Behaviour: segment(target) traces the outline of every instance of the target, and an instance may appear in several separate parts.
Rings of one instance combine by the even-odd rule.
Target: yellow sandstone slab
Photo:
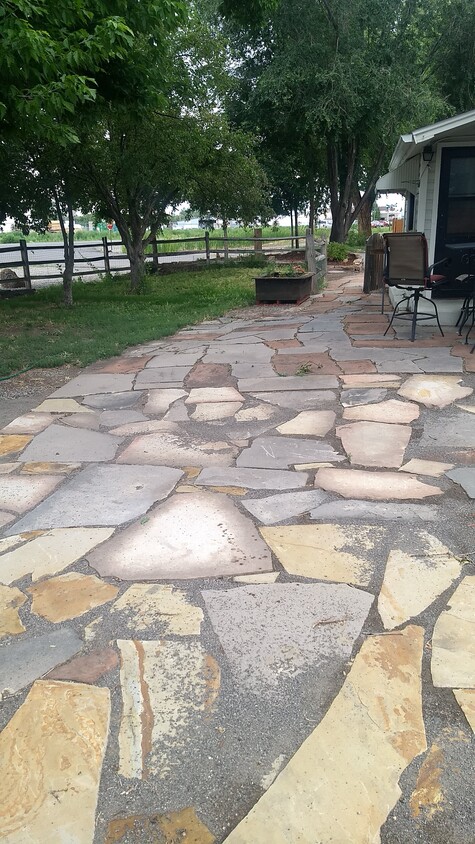
[[[423,483],[409,475],[387,472],[373,472],[351,469],[325,469],[318,470],[315,480],[315,486],[330,491],[337,493],[345,498],[369,499],[379,501],[394,500],[422,499],[429,496],[442,495],[443,491],[438,487]]]
[[[32,439],[32,435],[13,435],[5,434],[7,435],[0,434],[0,456],[3,456],[21,452],[28,444]]]
[[[448,375],[412,375],[404,384],[397,393],[404,398],[416,401],[428,407],[434,407],[443,408],[460,399],[472,394],[474,389],[460,385],[461,377]]]
[[[113,533],[113,528],[57,528],[44,533],[40,531],[10,537],[5,540],[0,541],[0,553],[4,550],[8,550],[8,543],[3,549],[2,542],[10,543],[10,547],[23,541],[21,546],[12,550],[0,557],[0,583],[10,584],[30,573],[34,581],[46,576],[55,574],[82,557],[95,546],[109,538]],[[24,540],[31,537],[31,541],[25,544]]]
[[[363,551],[373,550],[384,535],[384,528],[354,525],[321,524],[322,525],[300,525],[260,528],[261,534],[288,573],[295,575],[362,586],[367,586],[371,581],[374,565]],[[348,548],[358,548],[359,556],[349,552]]]
[[[373,404],[344,408],[343,415],[343,419],[353,421],[369,421],[395,424],[406,424],[410,423],[419,417],[420,411],[417,404],[392,399],[386,401]]]
[[[269,573],[260,574],[254,575],[243,575],[237,576],[233,578],[234,581],[239,583],[254,584],[267,584],[276,582],[280,572],[271,572]]]
[[[107,740],[110,711],[110,694],[108,689],[76,683],[49,681],[36,681],[27,697],[0,736],[0,779],[2,786],[0,793],[1,838],[3,844],[29,844],[35,842],[53,844],[92,844],[94,839],[95,815],[101,771]]]
[[[240,487],[230,486],[219,486],[213,488],[213,491],[236,496],[243,496],[247,494],[248,490],[244,488]]]
[[[454,468],[454,464],[448,464],[436,461],[431,461],[416,458],[412,459],[406,464],[400,467],[399,471],[414,474],[419,474],[434,477],[440,477],[447,471]]]
[[[420,677],[423,643],[423,628],[412,626],[401,632],[371,637],[365,641],[353,664],[342,688],[323,719],[247,816],[226,839],[226,844],[256,844],[262,842],[282,844],[377,844],[381,826],[400,797],[399,778],[414,757],[427,750],[422,714],[421,685]]]
[[[190,807],[179,811],[158,815],[147,816],[137,815],[113,819],[109,823],[105,840],[105,844],[120,844],[132,841],[142,842],[146,844],[174,844],[183,840],[183,844],[214,844],[215,838],[203,823],[199,819],[194,809]],[[161,837],[157,838],[157,832]]]
[[[462,710],[473,732],[475,733],[475,689],[454,689],[454,694],[458,703]]]
[[[29,463],[19,464],[22,466],[21,471],[22,474],[52,474],[67,475],[81,467],[81,463],[64,463],[42,462],[31,462]]]
[[[33,596],[31,611],[52,622],[56,623],[76,617],[115,598],[119,590],[115,586],[105,583],[95,576],[82,574],[77,572],[70,572],[41,582],[27,590]]]
[[[418,531],[414,538],[414,545],[420,547],[411,555],[397,548],[389,553],[383,582],[378,601],[378,610],[386,629],[391,629],[416,616],[425,609],[459,577],[463,563],[453,556],[449,549],[435,537],[424,531]]]
[[[201,623],[203,619],[203,612],[201,608],[189,603],[185,592],[170,585],[139,583],[129,587],[126,591],[114,604],[111,608],[111,613],[124,612],[124,625],[132,631],[139,632],[145,631],[158,623],[161,635],[169,634],[185,636],[192,635],[200,635]]]
[[[75,399],[67,398],[57,398],[55,399],[47,399],[41,403],[38,407],[34,408],[34,412],[61,413],[61,414],[68,413],[95,413],[92,409],[86,407],[78,403]]]
[[[18,609],[24,604],[27,599],[25,595],[17,588],[0,585],[0,639],[6,636],[16,635],[26,631],[20,619]]]
[[[448,601],[448,609],[441,614],[435,625],[432,640],[432,654],[431,669],[433,682],[436,687],[447,687],[457,689],[475,689],[475,639],[473,634],[474,630],[475,606],[475,576],[464,578],[454,593]]]
[[[276,430],[285,435],[325,436],[331,429],[334,425],[336,416],[333,411],[302,411],[293,419],[277,427]]]
[[[15,470],[17,468],[22,465],[23,464],[21,464],[17,462],[10,462],[8,463],[4,463],[0,464],[0,475],[4,475],[9,474]]]

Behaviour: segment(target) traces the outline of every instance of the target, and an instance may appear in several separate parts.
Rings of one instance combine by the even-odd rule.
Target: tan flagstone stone
[[[339,582],[366,587],[372,579],[374,565],[364,552],[374,549],[385,533],[383,528],[359,525],[319,524],[321,525],[297,525],[277,527],[261,527],[260,532],[287,572],[298,576]],[[358,548],[359,556],[349,552],[346,548]]]
[[[183,469],[187,477],[187,479],[193,479],[197,477],[200,473],[201,469],[201,467],[189,466],[184,466]]]
[[[214,403],[224,402],[243,403],[245,398],[233,387],[204,387],[191,389],[189,396],[185,401],[185,404]]]
[[[326,462],[318,462],[314,463],[292,464],[297,471],[308,470],[323,468],[332,468],[334,464]]]
[[[326,468],[318,470],[314,486],[337,493],[345,498],[369,499],[381,501],[390,500],[422,499],[429,496],[440,495],[444,493],[440,488],[423,483],[411,476],[388,472],[371,472],[362,470]]]
[[[46,476],[26,477],[10,474],[5,476],[0,476],[0,508],[5,508],[17,514],[21,514],[37,505],[45,498],[53,492],[62,481],[61,477]]]
[[[475,689],[454,689],[454,695],[466,718],[473,732],[475,733]]]
[[[211,421],[225,419],[234,415],[242,406],[242,402],[212,402],[208,403],[202,403],[197,405],[194,411],[191,415],[191,418],[198,421]]]
[[[341,378],[345,389],[356,388],[372,388],[376,387],[395,388],[400,387],[400,376],[393,374],[354,374],[352,375],[342,375]]]
[[[178,432],[181,430],[179,425],[171,421],[155,420],[146,420],[148,421],[125,424],[112,429],[108,432],[114,435],[127,436],[159,432],[166,432],[171,433]]]
[[[0,511],[0,527],[3,527],[7,525],[14,520],[15,517],[10,514],[3,512]]]
[[[443,793],[441,779],[443,763],[443,749],[438,743],[434,742],[429,749],[419,771],[415,787],[410,797],[409,803],[412,817],[417,818],[423,813],[426,818],[431,819],[443,810],[443,805],[446,801]]]
[[[15,419],[2,429],[2,433],[17,434],[34,434],[42,431],[52,422],[54,418],[52,414],[46,413],[40,413],[30,412]]]
[[[67,475],[76,470],[81,468],[82,463],[63,463],[41,462],[34,462],[32,463],[25,463],[21,464],[21,474],[28,474],[37,475],[35,474]]]
[[[17,534],[10,537],[7,537],[0,539],[0,554],[4,554],[8,551],[16,546],[28,541],[36,535],[40,535],[43,533],[40,531],[36,532]],[[3,565],[5,557],[1,557],[2,565]]]
[[[202,713],[209,713],[219,692],[220,682],[220,671],[216,662],[202,647],[200,643],[167,640],[155,641],[140,641],[118,640],[117,644],[121,654],[121,668],[120,673],[123,704],[119,735],[119,774],[130,779],[145,779],[149,775],[163,779],[172,771],[177,749],[189,743],[189,729],[202,717]]]
[[[0,466],[0,475],[10,474],[12,472],[20,466],[23,465],[17,462],[11,462],[9,463],[1,463]]]
[[[242,487],[232,486],[217,486],[212,489],[216,492],[225,494],[230,495],[239,496],[243,496],[247,494],[248,490]]]
[[[461,405],[457,404],[456,407],[463,410],[471,413],[475,413],[475,405]]]
[[[105,583],[93,575],[86,575],[76,572],[70,572],[40,582],[27,590],[32,596],[31,612],[55,623],[71,619],[83,614],[94,608],[114,599],[118,593],[118,587]]]
[[[149,816],[133,815],[123,818],[115,818],[109,822],[106,835],[105,844],[121,844],[132,840],[149,844],[160,844],[176,844],[183,839],[184,844],[214,844],[215,838],[203,823],[199,820],[194,809],[190,807],[176,812],[170,812],[166,814]],[[161,832],[160,839],[156,839],[157,830]]]
[[[174,635],[187,636],[200,635],[201,623],[203,619],[203,612],[201,608],[188,602],[185,592],[170,585],[152,584],[139,583],[129,587],[126,591],[114,604],[111,608],[111,613],[122,612],[123,616],[121,623],[128,629],[139,633],[160,624],[160,635]]]
[[[353,421],[366,421],[381,422],[393,424],[406,424],[410,423],[418,418],[420,413],[418,405],[410,402],[403,402],[396,399],[391,399],[380,403],[365,405],[360,405],[352,407],[345,407],[343,413],[343,419]]]
[[[177,486],[175,490],[175,493],[191,493],[196,492],[196,487],[192,485],[182,484],[184,485]]]
[[[252,810],[227,838],[225,844],[256,844],[261,841],[282,844],[297,842],[331,844],[378,844],[380,828],[401,796],[399,778],[413,759],[427,748],[422,712],[420,675],[423,644],[423,628],[411,626],[401,632],[367,638],[357,655],[343,686],[324,717]]]
[[[0,585],[0,639],[5,637],[22,633],[26,630],[20,619],[18,610],[27,600],[26,596],[17,588]]]
[[[443,375],[412,375],[403,385],[399,390],[398,394],[404,397],[418,402],[428,407],[435,407],[442,408],[448,406],[457,399],[463,398],[473,393],[473,388],[459,385],[461,380],[460,376]]]
[[[336,435],[340,437],[344,448],[351,463],[365,466],[383,468],[397,468],[401,466],[412,432],[410,426],[374,422],[360,421],[336,428]]]
[[[40,404],[40,405],[33,409],[35,413],[43,412],[44,413],[79,413],[90,414],[95,412],[79,403],[74,399],[64,398],[58,398],[56,399],[47,399]]]
[[[448,609],[439,616],[434,628],[432,640],[432,653],[431,670],[434,687],[447,687],[455,689],[475,689],[475,640],[473,634],[473,624],[475,616],[475,576],[464,578],[454,593],[448,601]]]
[[[180,467],[187,464],[205,467],[210,464],[222,466],[230,466],[237,452],[236,448],[223,441],[206,442],[181,430],[181,433],[175,432],[162,432],[137,436],[132,442],[120,455],[117,461],[119,464],[148,465],[162,465]]]
[[[425,531],[419,531],[413,536],[414,552],[410,554],[398,549],[391,550],[388,557],[383,582],[378,600],[378,610],[386,629],[393,629],[408,620],[419,615],[426,608],[459,577],[463,564],[435,537]]]
[[[8,434],[0,434],[0,456],[2,456],[22,452],[32,439],[32,435]]]
[[[276,414],[276,407],[272,405],[262,403],[253,407],[240,410],[235,414],[235,418],[236,422],[264,421],[270,418]]]
[[[110,712],[110,694],[108,689],[81,684],[38,680],[33,685],[26,699],[0,735],[0,774],[2,785],[0,797],[0,812],[2,819],[2,840],[7,844],[19,844],[23,842],[46,842],[50,844],[91,844],[94,838],[95,816],[102,765],[107,742]]]
[[[30,541],[0,557],[0,582],[8,584],[20,579],[30,573],[33,581],[50,575],[54,575],[85,555],[89,551],[112,535],[114,529],[108,528],[63,528],[51,530],[45,533],[36,531]],[[21,534],[4,540],[11,543],[10,548],[29,534]],[[2,547],[0,540],[0,552],[8,549],[9,545]]]
[[[93,620],[90,624],[85,626],[83,631],[84,635],[84,641],[89,642],[94,641],[98,633],[98,630],[103,620],[101,615],[99,617]]]
[[[412,459],[406,464],[400,467],[399,471],[414,474],[419,474],[434,477],[440,477],[448,470],[454,468],[454,464],[449,464],[435,461],[431,461],[414,458]]]
[[[144,413],[154,415],[158,415],[165,414],[173,403],[179,399],[187,395],[186,391],[182,389],[169,389],[165,388],[161,389],[150,390],[148,396],[148,400],[144,408]]]
[[[233,578],[234,581],[240,583],[252,584],[255,583],[260,584],[264,584],[275,583],[279,576],[279,572],[269,572],[269,573],[254,575],[247,575],[237,576]]]
[[[332,411],[302,411],[293,419],[277,427],[276,430],[285,435],[298,435],[323,436],[329,432],[335,423],[336,414]]]

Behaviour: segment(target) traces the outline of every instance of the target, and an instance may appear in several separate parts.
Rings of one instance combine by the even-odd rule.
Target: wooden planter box
[[[257,304],[266,302],[281,303],[287,302],[299,304],[310,296],[312,289],[312,273],[306,273],[296,276],[288,276],[276,274],[269,276],[261,276],[255,278],[256,299]]]

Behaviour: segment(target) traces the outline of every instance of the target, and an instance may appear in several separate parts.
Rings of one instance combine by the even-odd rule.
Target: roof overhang
[[[381,193],[388,192],[406,193],[407,192],[417,194],[419,187],[419,171],[420,167],[419,156],[417,155],[402,164],[402,165],[390,171],[381,177],[376,184],[376,190]]]
[[[473,139],[475,132],[475,109],[419,129],[411,133],[402,135],[397,144],[389,166],[390,171],[394,170],[410,159],[420,154],[425,146],[439,141],[465,137]]]

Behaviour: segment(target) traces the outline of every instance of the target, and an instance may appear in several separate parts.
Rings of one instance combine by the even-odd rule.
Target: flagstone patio
[[[179,844],[467,844],[474,842],[473,771],[475,767],[474,529],[475,467],[475,360],[452,328],[442,337],[426,324],[411,344],[405,324],[384,338],[388,317],[380,314],[380,294],[362,295],[362,277],[348,272],[301,306],[256,307],[189,328],[87,368],[0,432],[0,776],[0,840],[13,844]]]

